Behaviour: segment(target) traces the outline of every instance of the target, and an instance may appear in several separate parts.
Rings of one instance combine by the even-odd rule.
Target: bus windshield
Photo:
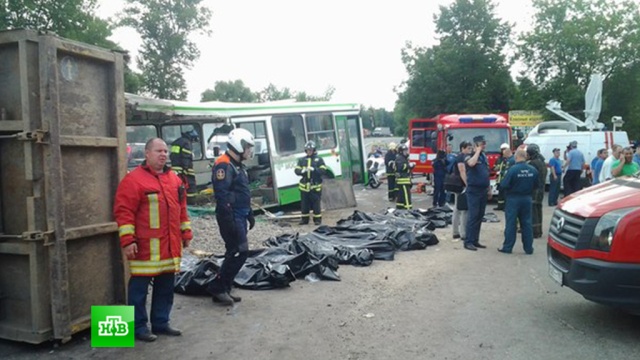
[[[509,137],[509,133],[507,128],[456,128],[452,129],[449,129],[447,133],[447,138],[452,138],[447,142],[451,144],[456,151],[459,150],[459,146],[462,141],[467,141],[473,143],[473,138],[480,135],[483,135],[486,141],[486,145],[485,152],[490,153],[500,153],[500,145],[504,143],[510,144]]]

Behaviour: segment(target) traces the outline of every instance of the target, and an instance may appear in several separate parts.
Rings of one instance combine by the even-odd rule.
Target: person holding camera
[[[482,222],[488,200],[492,197],[490,183],[489,166],[487,157],[484,152],[486,146],[486,142],[483,136],[476,136],[473,139],[475,146],[473,155],[467,155],[465,159],[467,179],[467,186],[466,190],[468,209],[468,216],[466,233],[467,237],[464,243],[464,248],[468,250],[475,251],[479,248],[486,248],[486,246],[479,243],[479,236]]]
[[[581,190],[580,178],[585,164],[584,154],[577,148],[577,141],[574,140],[568,145],[566,154],[567,168],[563,181],[565,196],[568,196],[575,192]]]

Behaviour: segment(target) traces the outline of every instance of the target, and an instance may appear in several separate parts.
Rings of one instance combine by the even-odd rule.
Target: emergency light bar
[[[466,116],[468,117],[460,117],[459,120],[460,123],[475,123],[473,122],[480,123],[478,122],[485,123],[493,123],[497,121],[497,117],[472,117]]]

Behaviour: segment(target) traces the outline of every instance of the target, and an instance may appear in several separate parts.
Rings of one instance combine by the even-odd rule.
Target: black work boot
[[[309,221],[308,217],[306,218],[302,218],[298,224],[301,225],[305,225],[309,224]]]
[[[236,296],[232,294],[231,293],[231,292],[226,293],[229,295],[229,296],[235,303],[243,301],[241,300],[243,299],[239,296]]]
[[[219,303],[222,305],[232,305],[234,304],[234,300],[230,297],[228,293],[224,292],[222,293],[217,293],[212,295],[212,301],[215,303]]]

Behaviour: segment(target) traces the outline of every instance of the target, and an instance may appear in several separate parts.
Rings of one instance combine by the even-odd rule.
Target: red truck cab
[[[588,300],[622,309],[640,315],[640,179],[629,177],[622,177],[580,191],[563,200],[555,210],[550,225],[547,250],[550,276],[561,286],[567,286],[580,294]]]

